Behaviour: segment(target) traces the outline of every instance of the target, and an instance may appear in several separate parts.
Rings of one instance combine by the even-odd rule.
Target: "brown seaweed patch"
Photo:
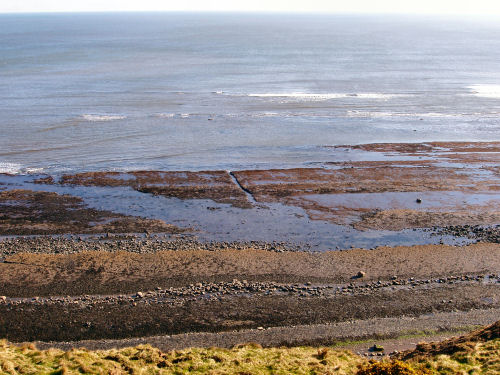
[[[351,207],[341,204],[336,204],[326,205],[316,201],[306,194],[302,196],[291,196],[282,200],[288,205],[299,207],[304,209],[307,213],[310,219],[315,220],[324,220],[339,225],[347,225],[359,221],[361,216],[369,214],[374,211],[372,209],[365,207]]]
[[[182,171],[137,171],[124,173],[120,172],[91,172],[62,176],[60,183],[72,185],[117,187],[122,186],[129,186],[140,192],[182,199],[209,199],[219,203],[227,203],[240,208],[247,208],[253,206],[248,201],[245,193],[233,181],[227,171],[202,171],[198,172]]]
[[[495,199],[489,204],[470,210],[460,202],[446,202],[447,193],[452,191],[469,194],[486,194],[497,191],[500,187],[497,170],[484,168],[440,166],[434,165],[427,160],[422,162],[414,161],[376,161],[339,163],[339,169],[307,168],[238,171],[234,173],[244,188],[252,193],[256,200],[262,202],[278,202],[304,209],[312,220],[325,220],[342,225],[350,224],[359,229],[386,229],[395,230],[446,225],[458,225],[466,223],[470,220],[472,224],[482,225],[500,222]],[[424,193],[426,192],[441,192],[443,198],[442,207],[435,210],[431,207],[414,209],[415,197],[408,196],[408,201],[392,202],[392,193]],[[347,192],[351,199],[342,198]]]
[[[333,148],[338,148],[358,150],[374,152],[389,153],[418,154],[440,152],[463,153],[475,153],[500,152],[500,142],[430,142],[428,143],[379,143],[355,145],[350,146],[348,145],[336,146]]]
[[[371,168],[376,167],[380,168],[385,167],[392,167],[409,166],[422,167],[420,168],[430,167],[437,163],[437,160],[433,159],[429,157],[428,159],[410,160],[372,160],[350,161],[329,162],[325,162],[324,165],[331,166],[335,166],[347,168],[353,167],[358,168]]]
[[[34,183],[39,184],[54,184],[55,182],[53,177],[51,176],[45,176],[34,180]]]
[[[488,225],[500,223],[500,210],[491,210],[491,208],[482,206],[476,206],[475,209],[469,206],[469,210],[462,210],[442,212],[436,211],[425,211],[406,209],[376,210],[361,216],[361,220],[352,225],[359,230],[373,229],[384,230],[393,230],[395,231],[412,228],[427,228],[436,226],[440,227],[462,225]]]
[[[149,193],[155,195],[161,195],[167,197],[173,197],[181,199],[209,199],[219,203],[223,203],[230,204],[236,207],[243,208],[250,208],[253,206],[247,200],[245,195],[235,190],[232,186],[224,187],[202,186],[187,187],[165,186],[154,186],[150,187],[146,186],[147,187],[140,187],[136,188],[137,191],[145,193]]]
[[[386,192],[435,191],[455,190],[472,191],[479,189],[475,179],[461,170],[452,168],[430,167],[415,167],[383,166],[385,167],[361,168],[348,167],[340,169],[330,170],[318,168],[300,168],[284,170],[259,170],[234,172],[243,187],[249,191],[258,199],[265,201],[276,198],[308,194],[370,193]]]
[[[28,190],[11,190],[0,192],[0,235],[29,235],[34,234],[38,235],[72,233],[134,233],[147,231],[156,232],[177,233],[183,230],[160,220],[155,220],[123,215],[107,211],[92,209],[85,206],[82,199],[68,195],[61,195],[51,192],[40,192]]]
[[[366,151],[388,153],[386,152],[403,153],[409,154],[422,153],[429,153],[434,151],[435,147],[432,143],[373,143],[371,144],[349,145],[343,145],[335,146],[332,148],[341,149],[349,149]]]

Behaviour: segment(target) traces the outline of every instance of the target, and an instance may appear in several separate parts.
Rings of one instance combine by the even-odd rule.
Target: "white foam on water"
[[[80,118],[87,121],[92,122],[101,122],[110,121],[121,120],[126,118],[126,116],[122,115],[111,115],[91,114],[82,114]]]
[[[357,118],[381,118],[394,117],[417,118],[460,118],[474,116],[487,116],[498,115],[493,113],[488,114],[476,113],[437,113],[433,112],[423,113],[416,113],[394,112],[388,112],[366,111],[358,111],[354,110],[346,112],[348,117]]]
[[[43,170],[43,168],[34,168],[26,167],[20,164],[16,163],[4,162],[0,162],[0,173],[10,174],[15,175],[20,174],[24,174],[41,173]]]
[[[282,114],[274,112],[263,112],[261,113],[251,114],[250,117],[258,117],[256,118],[265,117],[288,117],[287,114]]]
[[[317,101],[321,101],[335,99],[355,98],[364,99],[385,100],[390,99],[396,97],[400,97],[404,95],[398,94],[370,93],[308,93],[295,92],[291,93],[253,93],[245,95],[250,97],[273,98],[285,98],[298,100]]]
[[[0,173],[14,174],[18,174],[21,173],[21,169],[22,167],[20,164],[4,162],[0,162]]]
[[[500,99],[500,85],[494,84],[475,84],[477,85],[472,85],[467,87],[472,91],[471,94],[478,97],[491,98],[496,98]]]
[[[188,118],[196,114],[186,113],[158,113],[151,116],[153,116],[159,118]]]
[[[27,167],[25,168],[21,168],[21,172],[23,173],[30,174],[42,173],[44,170],[44,168],[39,168]]]

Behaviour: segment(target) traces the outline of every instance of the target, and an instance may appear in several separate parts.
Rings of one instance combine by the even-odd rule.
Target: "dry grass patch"
[[[356,374],[357,365],[363,362],[363,359],[347,351],[307,347],[262,349],[259,345],[244,345],[229,349],[214,348],[206,349],[190,349],[168,352],[164,352],[147,345],[128,348],[103,351],[90,351],[83,349],[74,349],[68,352],[53,349],[39,352],[34,346],[17,347],[2,340],[0,344],[0,374],[151,374],[320,374]]]
[[[455,375],[471,375],[475,374],[488,375],[495,375],[500,374],[500,338],[486,342],[472,343],[467,343],[467,345],[463,345],[463,349],[451,354],[443,354],[435,356],[430,359],[422,358],[421,357],[415,360],[418,365],[430,369],[433,373]]]

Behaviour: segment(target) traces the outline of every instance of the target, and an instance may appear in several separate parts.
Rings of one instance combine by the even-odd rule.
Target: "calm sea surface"
[[[0,172],[22,173],[35,171],[52,173],[89,170],[159,169],[166,170],[234,169],[303,166],[335,159],[327,145],[379,142],[412,142],[438,140],[500,140],[500,22],[473,20],[392,16],[355,16],[147,13],[117,14],[0,15]]]

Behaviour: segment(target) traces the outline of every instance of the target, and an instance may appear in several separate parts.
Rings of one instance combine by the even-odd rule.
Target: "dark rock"
[[[382,352],[384,351],[384,347],[380,345],[376,344],[374,345],[370,348],[371,353],[372,352]]]

